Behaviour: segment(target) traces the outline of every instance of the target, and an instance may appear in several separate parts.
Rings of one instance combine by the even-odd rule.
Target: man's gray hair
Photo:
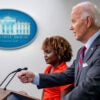
[[[88,16],[92,16],[92,17],[94,20],[96,26],[100,27],[100,11],[98,7],[94,4],[88,1],[80,3],[73,7],[73,9],[80,6],[82,9],[82,18],[84,18],[84,19]]]

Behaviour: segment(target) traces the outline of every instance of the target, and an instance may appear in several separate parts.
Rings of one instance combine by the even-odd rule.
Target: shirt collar
[[[93,42],[100,34],[100,30],[98,31],[87,41],[85,45],[87,49],[86,48],[86,52],[90,47]]]

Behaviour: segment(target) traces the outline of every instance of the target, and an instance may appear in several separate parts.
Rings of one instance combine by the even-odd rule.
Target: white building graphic
[[[1,19],[0,20],[0,35],[30,35],[30,23],[29,22],[25,22],[17,21],[16,18],[13,18],[9,16],[7,16]]]

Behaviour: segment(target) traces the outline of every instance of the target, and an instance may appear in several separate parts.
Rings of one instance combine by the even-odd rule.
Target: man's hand
[[[19,78],[21,82],[25,83],[29,83],[33,82],[35,76],[34,73],[33,73],[30,71],[22,71],[17,73],[17,77]]]

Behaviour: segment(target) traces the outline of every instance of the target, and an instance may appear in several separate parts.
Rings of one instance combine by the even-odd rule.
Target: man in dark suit
[[[72,30],[74,34],[76,40],[77,40],[83,43],[86,47],[84,58],[81,62],[80,66],[79,64],[80,54],[81,49],[78,50],[77,56],[72,65],[65,71],[61,73],[49,74],[35,74],[29,71],[23,71],[19,73],[18,72],[18,77],[23,83],[27,83],[32,82],[38,86],[38,88],[42,88],[56,86],[62,85],[69,84],[74,82],[75,86],[75,88],[62,99],[67,100],[100,100],[100,13],[97,8],[93,3],[89,2],[83,2],[73,7],[71,14],[71,21],[70,30]]]

